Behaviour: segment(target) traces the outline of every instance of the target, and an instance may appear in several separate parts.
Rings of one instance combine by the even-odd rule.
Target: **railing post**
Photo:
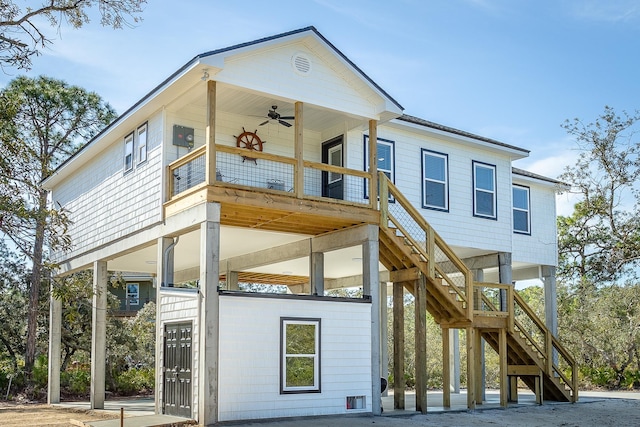
[[[467,316],[469,320],[473,323],[474,319],[474,291],[473,293],[474,287],[474,283],[473,278],[470,271],[467,268],[464,272],[465,280],[465,291],[467,298]]]
[[[428,257],[428,267],[427,265],[428,270],[429,278],[435,278],[435,234],[433,228],[429,226],[425,228],[426,238],[426,249]]]
[[[546,368],[548,376],[553,376],[553,344],[552,342],[553,338],[551,332],[546,328],[544,329],[545,339],[545,346]]]
[[[212,80],[207,80],[207,106],[206,113],[207,117],[206,136],[206,154],[205,181],[208,185],[212,185],[215,183],[216,175],[216,163],[215,140],[216,105],[216,81]]]
[[[296,162],[294,166],[294,193],[297,198],[304,198],[304,162],[303,139],[303,102],[296,102],[294,116],[295,116],[294,127],[294,149]]]
[[[508,329],[510,333],[514,333],[515,323],[514,290],[513,286],[509,286],[507,289],[507,300],[508,322]]]
[[[369,199],[371,209],[376,209],[377,204],[376,197],[378,193],[378,175],[377,166],[378,162],[377,149],[377,120],[369,120],[369,144],[368,149],[369,157],[368,161],[369,165],[369,172],[371,176],[369,184]]]
[[[166,169],[166,178],[167,176],[166,186],[167,194],[166,192],[167,201],[171,200],[174,194],[174,178],[171,167],[167,166]]]
[[[574,362],[572,366],[572,386],[573,390],[572,399],[573,403],[577,402],[578,400],[578,368],[577,363]]]
[[[380,195],[379,199],[380,211],[381,222],[380,226],[386,230],[388,227],[388,208],[389,190],[387,178],[382,172],[379,172],[379,181]]]

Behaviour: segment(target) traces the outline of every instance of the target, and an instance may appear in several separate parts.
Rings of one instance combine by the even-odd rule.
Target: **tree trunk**
[[[25,357],[25,374],[28,380],[31,379],[36,353],[37,331],[38,312],[39,306],[40,289],[42,278],[43,260],[44,235],[46,224],[47,191],[41,190],[39,196],[39,205],[36,225],[36,229],[32,261],[33,265],[30,283],[28,312],[27,316],[27,333]]]

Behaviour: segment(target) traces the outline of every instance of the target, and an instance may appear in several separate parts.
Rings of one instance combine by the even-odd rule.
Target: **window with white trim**
[[[126,296],[127,306],[137,306],[140,304],[139,297],[139,283],[127,283],[127,287]]]
[[[137,128],[137,163],[139,164],[145,162],[147,159],[147,123],[146,123]]]
[[[422,148],[423,197],[422,198],[424,208],[434,209],[448,211],[448,155],[431,151]]]
[[[281,394],[290,393],[307,393],[320,392],[320,319],[292,318],[281,318],[281,388]]]
[[[491,219],[497,219],[496,188],[496,166],[479,162],[473,161],[473,174],[474,196],[474,216]]]
[[[513,201],[513,228],[515,233],[524,234],[530,234],[530,189],[527,187],[517,185],[513,185],[512,195]]]
[[[392,183],[395,183],[395,145],[394,141],[378,138],[377,141],[377,170],[385,173]],[[368,146],[369,136],[364,134],[364,170],[369,171],[369,157]],[[365,187],[365,197],[368,197],[368,184]]]
[[[134,132],[126,136],[124,140],[124,172],[127,172],[133,169],[133,157],[134,151],[133,153],[134,143]]]

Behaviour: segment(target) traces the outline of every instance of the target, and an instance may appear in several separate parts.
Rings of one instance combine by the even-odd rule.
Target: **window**
[[[377,170],[384,172],[386,176],[390,179],[392,183],[395,183],[395,150],[394,141],[378,138],[377,141]],[[364,165],[365,171],[369,171],[368,135],[364,135]],[[368,186],[365,184],[365,197],[368,198]]]
[[[328,164],[335,166],[343,167],[342,144],[338,144],[328,149]],[[342,174],[334,172],[329,172],[328,179],[328,184],[332,184],[343,179]]]
[[[125,137],[124,144],[124,172],[127,172],[133,169],[133,152],[134,134],[132,133]]]
[[[474,215],[480,217],[493,219],[497,219],[496,210],[496,195],[495,191],[496,185],[496,166],[473,161],[473,168],[474,194]]]
[[[297,393],[320,392],[320,319],[285,318],[281,318],[281,393]]]
[[[138,164],[145,162],[147,159],[147,124],[145,123],[137,129],[137,160]]]
[[[138,306],[139,304],[139,283],[127,283],[127,293],[126,298],[127,302],[127,306]]]
[[[428,150],[422,149],[423,194],[423,207],[426,208],[442,210],[448,211],[448,155],[434,152]]]
[[[530,190],[526,187],[514,185],[512,190],[513,200],[513,224],[514,232],[522,234],[530,234]]]

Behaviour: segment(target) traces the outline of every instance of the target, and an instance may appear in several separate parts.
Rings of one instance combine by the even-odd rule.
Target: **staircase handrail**
[[[562,378],[566,385],[571,389],[573,402],[577,401],[578,384],[577,365],[574,359],[566,349],[557,339],[537,315],[533,311],[518,292],[512,292],[513,298],[513,304],[517,303],[530,320],[542,331],[545,339],[545,351],[542,351],[539,346],[519,323],[515,319],[515,310],[510,310],[513,314],[514,320],[518,325],[519,328],[527,338],[544,356],[546,361],[545,366],[546,374],[552,377],[556,374]],[[554,348],[571,368],[571,378],[568,378],[562,371],[559,366],[554,363],[553,353]]]
[[[427,261],[431,279],[435,278],[436,270],[466,305],[468,319],[473,320],[473,282],[471,272],[461,259],[454,253],[446,243],[402,193],[389,179],[384,172],[379,172],[379,196],[381,227],[387,229],[389,220],[402,232],[404,237],[410,239],[412,244],[417,243],[406,231],[398,219],[393,216],[388,207],[390,194],[396,202],[403,207],[416,224],[426,232],[425,248],[416,244],[416,248]],[[447,258],[463,275],[465,280],[465,287],[464,292],[452,282],[444,270],[437,265],[432,254],[436,245]]]

